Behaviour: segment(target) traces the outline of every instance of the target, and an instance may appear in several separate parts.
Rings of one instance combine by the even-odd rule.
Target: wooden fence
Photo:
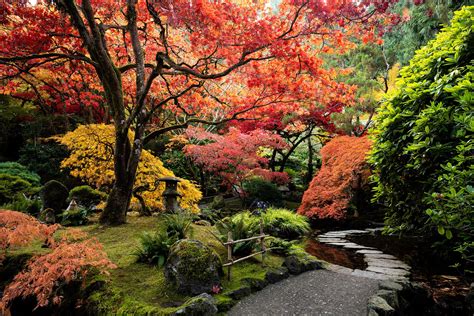
[[[237,240],[233,240],[232,232],[228,232],[228,236],[227,240],[224,244],[227,248],[228,262],[222,265],[228,268],[228,281],[231,277],[231,266],[241,261],[251,258],[260,254],[262,255],[262,264],[264,261],[264,256],[266,252],[266,248],[264,242],[265,237],[269,236],[264,234],[263,225],[263,221],[261,218],[260,223],[260,233],[259,235],[248,238]],[[232,253],[232,245],[240,243],[255,240],[260,239],[261,251],[253,253],[247,256],[234,260]]]

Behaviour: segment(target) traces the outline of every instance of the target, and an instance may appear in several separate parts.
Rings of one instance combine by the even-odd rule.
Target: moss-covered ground
[[[115,227],[102,227],[96,224],[81,227],[92,237],[96,237],[103,245],[108,257],[119,267],[111,272],[110,279],[103,291],[91,296],[101,313],[120,314],[134,313],[139,315],[148,313],[157,314],[170,312],[190,298],[177,292],[173,286],[166,282],[162,268],[152,265],[136,262],[134,252],[139,246],[139,236],[145,231],[152,231],[158,229],[161,224],[160,217],[129,217],[127,224]],[[242,279],[250,277],[263,279],[267,270],[272,267],[276,267],[282,264],[283,258],[267,254],[262,265],[260,256],[235,264],[231,270],[231,280],[227,281],[227,269],[225,269],[225,275],[222,280],[222,293],[236,289],[242,286]],[[214,236],[215,232],[213,227],[193,225],[190,238],[199,240],[211,247],[219,254],[225,263],[227,254],[226,249]],[[221,294],[218,299],[227,299]]]

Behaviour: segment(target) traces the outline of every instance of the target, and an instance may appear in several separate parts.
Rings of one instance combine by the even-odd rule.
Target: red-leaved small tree
[[[83,239],[87,234],[81,231],[72,229],[64,231],[59,241],[53,240],[53,235],[60,226],[56,225],[47,225],[40,222],[33,217],[16,211],[0,210],[0,248],[1,252],[0,263],[5,256],[7,249],[14,247],[25,246],[36,240],[45,240],[52,251],[46,254],[33,257],[27,264],[24,270],[15,276],[13,280],[4,290],[0,303],[0,314],[7,313],[10,305],[17,298],[35,297],[38,308],[49,304],[56,305],[62,302],[61,288],[69,284],[73,281],[82,281],[89,272],[108,274],[107,270],[116,266],[109,260],[100,243],[93,239]]]
[[[371,146],[371,141],[366,137],[359,137],[341,136],[333,139],[329,142],[321,149],[322,165],[320,171],[313,179],[308,189],[304,194],[301,206],[298,210],[298,213],[311,217],[340,219],[344,218],[352,196],[355,190],[361,189],[366,182],[370,173],[366,159],[367,154]]]
[[[48,243],[52,243],[52,234],[56,231],[59,226],[57,225],[47,225],[40,222],[32,216],[19,212],[7,210],[0,210],[0,265],[3,260],[10,249],[21,246],[25,246],[36,240],[43,240]]]
[[[189,128],[186,135],[190,138],[204,143],[199,145],[194,144],[186,145],[184,149],[186,155],[190,157],[194,162],[208,172],[218,174],[229,188],[233,185],[241,185],[242,181],[251,176],[259,176],[267,180],[280,184],[288,182],[288,177],[286,173],[278,172],[274,172],[266,169],[269,160],[260,154],[262,148],[279,149],[287,148],[287,145],[281,137],[268,131],[258,129],[245,134],[234,128],[230,128],[229,132],[223,135],[215,134],[196,128]]]

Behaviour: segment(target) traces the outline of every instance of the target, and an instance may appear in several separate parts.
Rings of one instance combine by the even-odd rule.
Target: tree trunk
[[[108,197],[105,209],[101,214],[100,219],[100,223],[106,225],[118,225],[122,224],[126,222],[126,214],[129,207],[131,196],[132,191],[132,187],[123,186],[116,181]]]
[[[311,141],[311,137],[309,137],[308,140],[308,161],[307,172],[305,181],[308,185],[310,183],[313,177],[314,170],[313,169],[313,147]]]

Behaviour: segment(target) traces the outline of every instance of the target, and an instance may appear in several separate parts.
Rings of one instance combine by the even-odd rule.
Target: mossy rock
[[[61,214],[63,210],[67,207],[67,200],[69,193],[68,189],[61,183],[58,181],[53,180],[46,182],[40,193],[43,204],[44,209],[50,208],[54,210],[56,215]]]
[[[220,278],[223,274],[222,263],[220,258],[215,251],[210,248],[199,241],[195,240],[185,240],[177,241],[171,248],[164,270],[165,277],[168,281],[177,286],[178,291],[186,294],[195,295],[207,292],[211,292],[214,286],[220,286]]]
[[[170,315],[174,315],[203,316],[212,315],[217,315],[218,310],[215,299],[210,295],[206,293],[203,293],[199,295],[190,299],[186,303],[175,312]]]

